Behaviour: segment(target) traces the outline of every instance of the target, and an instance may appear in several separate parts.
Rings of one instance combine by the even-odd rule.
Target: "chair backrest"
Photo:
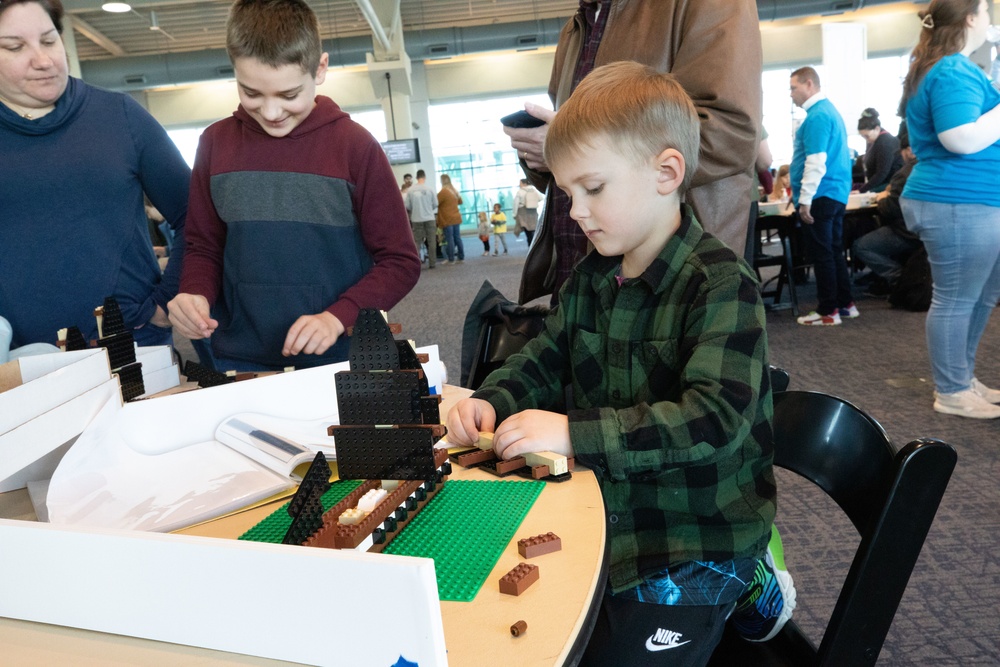
[[[790,383],[790,376],[787,370],[771,365],[768,367],[771,387],[773,392],[783,392],[787,390]]]
[[[774,394],[774,429],[775,465],[792,470],[817,484],[844,510],[862,537],[817,654],[816,665],[835,667],[875,664],[958,456],[951,446],[933,439],[916,440],[896,452],[882,427],[862,410],[842,399],[816,392],[787,391]]]

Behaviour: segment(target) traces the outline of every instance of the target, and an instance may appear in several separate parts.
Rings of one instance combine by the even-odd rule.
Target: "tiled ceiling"
[[[134,56],[225,48],[225,24],[230,1],[191,2],[187,1],[135,4],[132,13],[112,14],[99,9],[99,2],[81,2],[65,2],[71,15],[80,21],[75,34],[79,58],[83,61],[104,59],[119,56]],[[457,26],[485,25],[570,16],[578,6],[578,0],[401,0],[399,7],[404,31]],[[355,0],[317,0],[309,3],[319,17],[323,39],[371,34],[371,30]],[[92,39],[95,30],[123,52],[115,53]],[[163,31],[151,30],[154,19],[155,12],[155,22]]]

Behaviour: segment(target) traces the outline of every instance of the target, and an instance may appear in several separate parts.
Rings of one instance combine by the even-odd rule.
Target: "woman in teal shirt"
[[[1000,391],[985,386],[974,376],[975,357],[981,336],[1000,295],[1000,108],[1000,96],[984,73],[967,57],[984,43],[989,23],[987,0],[934,0],[920,14],[922,25],[920,39],[912,55],[900,111],[905,111],[912,149],[919,159],[899,200],[908,229],[918,235],[928,251],[934,285],[932,303],[926,319],[926,333],[936,390],[934,409],[942,413],[984,419],[1000,417]]]

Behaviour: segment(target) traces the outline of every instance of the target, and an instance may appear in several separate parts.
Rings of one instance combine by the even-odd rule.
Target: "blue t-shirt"
[[[826,153],[826,171],[813,198],[825,197],[847,204],[852,182],[851,171],[851,162],[848,152],[845,126],[839,113],[828,99],[820,99],[808,109],[806,118],[795,134],[793,159],[790,168],[790,178],[792,185],[792,196],[794,204],[798,206],[803,174],[807,155]]]
[[[918,159],[901,196],[919,200],[950,203],[977,203],[1000,207],[1000,141],[974,154],[964,155],[950,152],[939,141],[937,134],[973,122],[1000,102],[1000,94],[993,87],[984,72],[964,55],[954,54],[943,58],[930,69],[907,104],[907,121],[911,146]]]

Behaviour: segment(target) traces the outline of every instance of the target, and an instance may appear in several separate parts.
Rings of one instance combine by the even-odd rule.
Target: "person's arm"
[[[577,460],[616,480],[650,476],[688,465],[703,465],[735,456],[761,415],[761,388],[767,384],[763,374],[768,373],[764,310],[755,281],[742,273],[737,279],[731,276],[698,287],[688,314],[686,327],[678,343],[677,373],[683,391],[678,400],[644,403],[623,409],[601,408],[569,412],[569,431]]]
[[[760,83],[762,67],[762,50],[757,9],[754,0],[698,0],[685,3],[684,15],[675,18],[675,29],[683,29],[683,36],[664,35],[663,39],[669,42],[680,40],[671,47],[676,50],[669,69],[692,98],[701,120],[701,143],[698,167],[690,187],[695,187],[737,174],[749,173],[757,157],[762,108],[762,89]]]
[[[347,328],[354,325],[360,308],[392,309],[413,287],[420,276],[420,264],[407,216],[401,199],[394,193],[397,189],[394,175],[379,144],[372,138],[367,147],[359,152],[358,163],[354,169],[355,187],[352,195],[363,244],[372,257],[374,265],[360,280],[341,294],[340,298],[325,309]]]
[[[762,139],[759,144],[755,166],[756,170],[759,171],[769,170],[773,162],[773,158],[767,139]]]
[[[221,289],[223,269],[223,256],[227,230],[226,223],[219,217],[212,200],[210,191],[211,129],[204,131],[200,139],[192,174],[186,224],[185,257],[178,295],[169,303],[170,320],[176,329],[187,337],[195,339],[206,338],[216,329],[217,322],[208,315]]]
[[[947,76],[937,77],[929,83],[928,95],[931,102],[931,111],[935,128],[941,128],[937,136],[942,145],[950,152],[964,155],[977,153],[1000,140],[1000,104],[981,114],[986,90],[980,72],[956,67],[949,71]]]
[[[184,257],[185,227],[191,172],[176,146],[159,123],[129,97],[126,106],[126,114],[138,153],[138,178],[143,190],[174,232],[174,249],[161,280],[154,288],[150,298],[155,305],[150,320],[159,326],[170,326],[167,317],[167,304],[178,292]]]

